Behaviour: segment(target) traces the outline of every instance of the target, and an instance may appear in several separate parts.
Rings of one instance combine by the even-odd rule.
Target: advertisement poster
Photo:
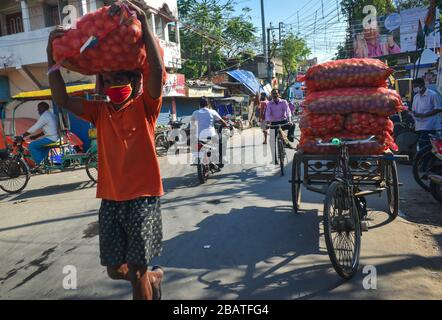
[[[163,95],[166,97],[175,97],[184,96],[186,95],[185,84],[185,76],[182,74],[169,74],[168,72],[166,83],[163,88]]]
[[[367,58],[377,57],[401,53],[416,51],[416,41],[420,20],[423,28],[425,20],[429,8],[421,7],[423,8],[414,8],[391,14],[387,16],[378,17],[376,22],[369,24],[364,27],[362,22],[355,27],[353,36],[354,46],[354,58]],[[440,31],[430,33],[426,40],[426,47],[431,49],[440,47]],[[440,23],[440,14],[438,9],[436,15],[436,31]]]
[[[402,21],[400,29],[401,37],[400,41],[402,52],[416,51],[416,40],[418,31],[419,21],[421,21],[422,27],[425,25],[425,21],[428,9],[424,8],[412,8],[414,9],[405,10],[401,12]],[[434,32],[429,34],[426,38],[426,47],[430,49],[439,48],[440,46],[440,32]],[[436,10],[436,31],[440,23],[440,17],[439,10]]]

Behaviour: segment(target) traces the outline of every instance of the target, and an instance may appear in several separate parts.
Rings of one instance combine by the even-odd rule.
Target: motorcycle
[[[217,147],[209,136],[206,140],[198,140],[196,160],[193,165],[197,167],[198,180],[203,185],[209,178],[210,174],[214,174],[219,172],[223,169],[224,165],[222,162],[223,137],[226,133],[223,129],[223,125],[216,125],[217,132],[219,139]],[[215,153],[219,153],[219,157],[220,163],[214,163],[214,157]],[[233,127],[229,125],[230,132],[232,132]],[[226,136],[231,136],[230,134]]]
[[[419,137],[418,133],[415,132],[415,125],[414,118],[410,115],[408,111],[403,111],[402,113],[392,116],[391,119],[394,124],[394,129],[393,136],[397,145],[399,150],[395,153],[402,155],[407,155],[411,160],[416,156]]]
[[[430,191],[433,197],[442,204],[442,136],[440,133],[439,135],[430,137],[433,149],[433,153],[439,161],[439,165],[432,168],[432,172],[429,176],[430,184]]]

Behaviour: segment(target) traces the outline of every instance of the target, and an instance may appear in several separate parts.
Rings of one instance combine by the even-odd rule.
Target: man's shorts
[[[151,260],[161,254],[162,250],[162,223],[160,201],[159,197],[143,197],[133,200],[120,202],[116,201],[103,200],[99,212],[99,232],[100,254],[101,264],[104,266],[119,266],[126,263],[138,266],[148,266]]]

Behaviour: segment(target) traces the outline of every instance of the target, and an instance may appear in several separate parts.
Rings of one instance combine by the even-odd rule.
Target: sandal
[[[161,285],[162,279],[161,279],[158,287],[156,287],[152,285],[153,296],[152,299],[155,300],[162,300],[162,289]],[[164,270],[159,266],[155,266],[153,267],[152,267],[151,271],[154,272],[157,270],[162,270],[164,275]]]

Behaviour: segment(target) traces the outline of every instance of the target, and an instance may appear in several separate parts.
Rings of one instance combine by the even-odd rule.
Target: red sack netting
[[[342,131],[344,126],[344,116],[339,114],[333,114],[335,115],[327,114],[315,114],[307,113],[301,117],[300,122],[300,128],[303,134],[307,136],[321,136]]]
[[[372,135],[365,135],[345,133],[340,133],[342,134],[329,135],[318,138],[316,137],[311,137],[301,136],[301,140],[298,146],[298,150],[302,150],[305,154],[337,154],[339,148],[332,146],[319,146],[317,140],[320,139],[324,142],[328,142],[335,138],[355,140],[364,140],[370,138]],[[368,143],[351,145],[349,147],[349,153],[353,155],[380,155],[390,149],[397,150],[398,148],[393,139],[389,133],[384,133],[386,134],[376,136],[376,141]]]
[[[338,60],[316,65],[310,68],[306,75],[306,84],[310,92],[325,90],[336,88],[359,87],[385,87],[387,78],[392,74],[393,70],[379,60],[375,59],[348,59],[344,60]]]
[[[361,112],[369,113],[384,116],[389,116],[403,110],[404,109],[401,98],[396,91],[383,88],[344,88],[310,93],[302,105],[311,113],[326,114],[345,114]]]
[[[385,132],[388,132],[389,134],[393,134],[394,126],[393,122],[387,117],[381,116],[365,113],[354,113],[347,116],[345,120],[345,130],[351,133],[360,134],[366,134],[381,135]]]
[[[53,57],[56,62],[67,69],[87,75],[91,75],[104,72],[142,69],[146,61],[146,50],[142,38],[142,28],[141,23],[127,8],[123,7],[119,14],[112,16],[108,15],[109,5],[84,16],[78,22],[76,28],[68,31],[64,36],[53,41]],[[80,52],[81,48],[85,45],[88,40],[96,44],[90,46],[81,53]],[[93,36],[95,40],[91,39]]]

